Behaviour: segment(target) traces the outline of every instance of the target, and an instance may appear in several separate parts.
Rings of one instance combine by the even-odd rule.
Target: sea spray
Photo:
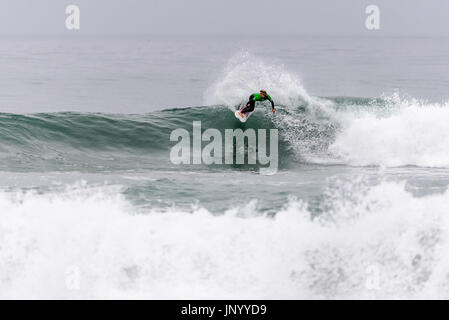
[[[225,105],[232,109],[241,104],[246,102],[249,95],[262,89],[267,90],[273,98],[276,105],[292,106],[296,106],[312,100],[302,85],[298,77],[288,71],[281,65],[267,63],[263,60],[245,51],[242,51],[234,56],[228,63],[218,80],[207,90],[204,96],[205,104],[210,105]]]

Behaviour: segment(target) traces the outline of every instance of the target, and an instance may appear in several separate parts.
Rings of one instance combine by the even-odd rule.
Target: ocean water
[[[0,298],[210,298],[367,299],[386,298],[449,298],[449,190],[449,39],[444,38],[314,37],[243,38],[221,37],[133,37],[56,38],[3,37],[0,46]],[[201,121],[202,129],[215,128],[224,134],[226,129],[278,129],[278,171],[264,175],[259,164],[176,165],[170,161],[171,131],[181,128],[193,133],[193,121]],[[265,88],[275,100],[277,113],[273,116],[268,105],[260,104],[244,125],[236,120],[232,112],[246,101],[249,94]]]

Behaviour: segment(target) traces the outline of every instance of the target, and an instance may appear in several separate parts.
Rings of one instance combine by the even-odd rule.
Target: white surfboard
[[[244,114],[244,115],[239,112],[241,111],[235,111],[235,113],[234,113],[236,118],[238,119],[243,123],[245,123],[246,122],[248,117],[247,114]]]

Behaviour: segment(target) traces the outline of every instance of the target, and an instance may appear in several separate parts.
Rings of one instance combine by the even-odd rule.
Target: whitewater
[[[10,93],[0,99],[0,298],[61,299],[107,298],[140,299],[312,299],[449,298],[448,266],[449,152],[449,103],[439,95],[440,101],[393,91],[371,97],[360,87],[360,95],[314,94],[296,69],[269,56],[232,48],[210,80],[206,71],[200,80],[191,81],[190,90],[207,78],[208,84],[196,101],[173,107],[157,107],[139,113],[143,101],[159,102],[154,90],[147,96],[132,85],[134,80],[155,85],[176,85],[180,77],[193,77],[190,67],[211,66],[214,60],[193,61],[179,74],[151,78],[143,67],[136,70],[125,66],[155,58],[144,55],[155,48],[167,49],[162,42],[141,42],[141,51],[131,52],[126,60],[129,43],[104,47],[112,53],[103,59],[85,59],[83,67],[97,71],[86,91],[79,90],[77,100],[62,88],[50,102],[44,96],[45,79],[34,87],[36,110],[24,109],[14,82],[29,76],[23,73],[5,85]],[[279,171],[271,175],[260,174],[260,165],[175,165],[170,160],[170,133],[179,127],[192,133],[192,121],[201,121],[202,129],[279,129]],[[269,105],[259,105],[245,125],[237,121],[232,112],[247,101],[249,93],[266,89],[275,101],[277,112],[272,116]],[[65,84],[80,85],[85,68],[60,80]],[[118,81],[106,66],[122,61],[123,79]],[[103,101],[92,90],[98,82],[111,90]],[[182,43],[184,59],[201,50]],[[127,89],[137,93],[128,99],[120,97]],[[21,69],[12,60],[4,70]],[[66,61],[64,55],[55,54],[55,59]],[[187,94],[180,84],[176,91]],[[38,49],[44,50],[48,44],[39,44]],[[50,104],[40,109],[39,102]]]

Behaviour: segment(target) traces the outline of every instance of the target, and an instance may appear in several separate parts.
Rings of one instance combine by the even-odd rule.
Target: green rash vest
[[[269,100],[271,102],[272,108],[273,110],[274,108],[274,103],[270,95],[267,94],[266,98],[263,98],[260,93],[255,93],[253,94],[254,98],[253,96],[253,101],[262,101]]]

